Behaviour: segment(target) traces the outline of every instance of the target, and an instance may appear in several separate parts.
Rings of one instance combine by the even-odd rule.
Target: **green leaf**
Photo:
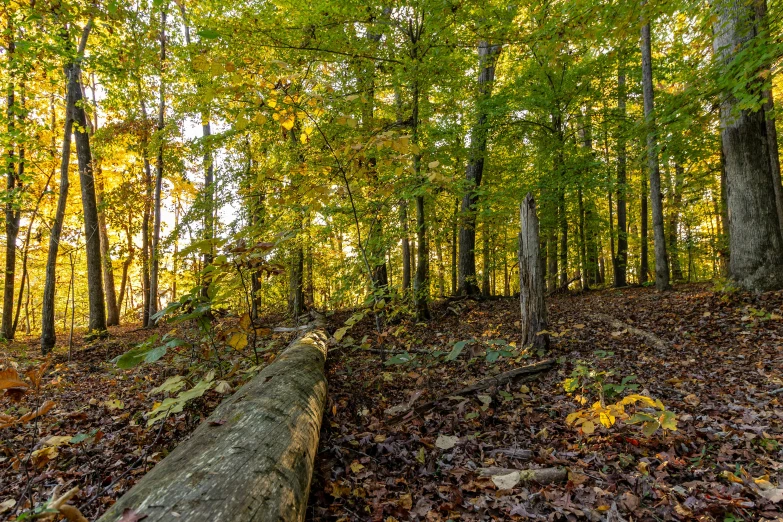
[[[464,340],[455,343],[451,351],[444,359],[448,361],[453,361],[457,359],[467,344],[473,341],[471,340]]]
[[[673,411],[665,410],[659,419],[660,425],[663,429],[673,431],[677,431],[677,424],[676,415]]]
[[[387,365],[403,364],[408,363],[414,359],[414,356],[407,352],[404,352],[393,357],[387,360],[384,364]]]
[[[564,389],[567,393],[571,393],[579,388],[579,379],[576,377],[572,377],[564,380],[563,385]]]
[[[645,436],[649,437],[653,435],[659,429],[660,425],[656,419],[652,421],[646,422],[642,425],[642,432]]]
[[[643,413],[636,413],[629,419],[624,423],[629,424],[636,424],[648,422],[658,422],[653,416]]]
[[[164,356],[167,352],[167,346],[164,345],[154,348],[147,353],[144,358],[144,362],[148,363],[152,363],[158,360]]]
[[[214,39],[219,37],[220,33],[214,29],[206,28],[198,31],[197,33],[200,38],[207,39]]]

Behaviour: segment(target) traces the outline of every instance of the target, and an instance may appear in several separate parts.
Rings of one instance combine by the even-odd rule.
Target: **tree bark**
[[[166,522],[177,519],[192,522],[251,522],[304,521],[327,388],[324,366],[327,350],[326,336],[321,332],[314,332],[294,342],[271,364],[217,408],[210,417],[197,428],[191,436],[151,470],[100,518],[98,522],[117,522],[128,509],[146,517],[145,522]]]
[[[465,175],[467,186],[462,200],[459,236],[459,293],[466,295],[478,295],[479,289],[476,280],[475,248],[476,244],[476,213],[478,201],[477,189],[481,186],[488,138],[488,110],[487,103],[490,97],[495,74],[495,65],[501,46],[482,41],[478,45],[479,72],[476,105],[477,118],[470,135],[469,157]]]
[[[161,208],[162,184],[164,165],[163,153],[164,149],[165,107],[165,84],[164,75],[166,55],[166,14],[167,6],[165,1],[161,7],[160,52],[159,58],[160,62],[160,82],[158,116],[157,122],[158,146],[156,161],[156,170],[153,205],[153,222],[152,247],[149,296],[148,301],[150,322],[158,309],[158,298],[160,255]]]
[[[149,157],[149,135],[148,118],[140,82],[137,89],[140,100],[140,106],[143,119],[143,125],[141,146],[143,161],[144,185],[144,207],[141,230],[142,242],[141,254],[142,268],[141,278],[142,288],[142,326],[146,328],[150,322],[149,308],[150,282],[150,216],[152,200],[152,175]]]
[[[741,287],[747,290],[758,291],[783,288],[783,241],[778,217],[766,124],[764,111],[740,110],[735,93],[725,92],[721,104],[721,125],[727,184],[729,220],[730,277]],[[735,77],[743,53],[753,46],[758,26],[756,6],[743,0],[718,0],[714,5],[716,18],[713,47],[727,77]],[[740,87],[750,95],[761,96],[759,81]]]
[[[55,215],[50,234],[49,247],[47,254],[46,273],[42,306],[41,329],[41,349],[43,355],[49,354],[56,342],[55,323],[55,297],[57,258],[65,214],[69,185],[69,171],[73,125],[75,97],[71,95],[69,87],[74,72],[74,63],[82,58],[91,24],[85,27],[79,46],[76,59],[64,67],[64,72],[67,90],[61,160],[59,195]],[[63,30],[62,35],[66,40],[66,45],[71,45],[67,30]]]
[[[404,295],[411,289],[411,260],[410,245],[408,225],[408,217],[407,213],[408,205],[407,201],[401,199],[400,204],[400,222],[403,234],[401,242],[402,270],[402,289]]]
[[[520,298],[521,312],[522,344],[527,345],[531,344],[540,348],[547,348],[549,343],[548,334],[538,333],[547,330],[547,313],[545,301],[545,291],[542,261],[540,252],[539,224],[536,209],[536,205],[532,194],[528,193],[520,206],[519,263]]]
[[[304,254],[302,244],[297,244],[293,249],[289,270],[289,286],[288,305],[289,313],[296,320],[305,310],[303,284],[304,266]]]
[[[3,300],[2,321],[0,325],[0,338],[10,340],[14,338],[13,315],[15,291],[16,253],[17,241],[20,225],[20,213],[16,199],[16,194],[20,180],[16,168],[15,148],[16,144],[14,139],[15,131],[16,109],[15,104],[14,63],[15,45],[13,24],[10,20],[8,24],[9,36],[9,43],[7,49],[7,54],[9,65],[10,80],[7,92],[7,130],[9,138],[9,143],[6,155],[6,195],[8,199],[5,210],[6,252],[3,292]]]
[[[89,317],[88,328],[90,332],[101,332],[106,330],[106,322],[105,299],[103,285],[103,268],[101,258],[100,236],[98,218],[98,213],[92,157],[88,132],[86,114],[84,110],[81,83],[80,79],[81,71],[79,62],[73,62],[68,87],[68,96],[73,98],[74,140],[77,154],[84,220],[87,266],[87,275],[89,310]],[[89,22],[85,32],[88,36],[92,22]]]
[[[658,149],[654,111],[654,97],[652,71],[650,24],[648,20],[642,27],[641,34],[642,77],[644,112],[647,129],[647,152],[650,186],[650,198],[652,205],[652,215],[654,239],[656,288],[660,291],[670,289],[668,261],[666,250],[666,240],[664,230],[664,222],[660,175],[658,159]],[[646,0],[642,0],[642,9],[647,4]]]
[[[616,193],[617,205],[617,254],[613,264],[614,270],[614,287],[623,287],[627,285],[628,230],[627,225],[627,205],[626,201],[627,187],[627,159],[625,129],[626,107],[626,80],[622,62],[618,67],[618,109],[619,117],[617,137],[617,189]]]
[[[672,198],[669,213],[668,233],[669,253],[671,260],[671,276],[673,281],[683,281],[683,274],[679,257],[678,235],[680,211],[683,195],[684,170],[682,166],[675,162],[675,178],[671,188]]]

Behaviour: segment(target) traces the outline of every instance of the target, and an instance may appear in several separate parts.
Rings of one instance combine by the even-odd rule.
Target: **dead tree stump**
[[[531,193],[527,193],[520,207],[519,262],[520,294],[522,339],[523,345],[533,345],[539,348],[547,348],[549,344],[549,335],[543,332],[547,329],[547,314],[545,300],[545,287],[542,260],[540,254],[539,225],[534,198]]]

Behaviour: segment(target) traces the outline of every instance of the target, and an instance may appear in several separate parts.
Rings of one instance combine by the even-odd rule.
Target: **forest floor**
[[[682,285],[663,295],[646,288],[595,291],[579,295],[552,297],[548,303],[553,344],[548,354],[517,350],[519,303],[515,299],[440,302],[433,305],[434,320],[424,325],[406,321],[393,325],[383,338],[383,354],[370,317],[356,324],[331,352],[328,361],[329,394],[307,515],[311,521],[477,520],[783,520],[783,374],[780,354],[783,347],[783,292],[757,295],[715,293],[709,285]],[[202,421],[224,396],[212,390],[166,422],[147,428],[143,417],[156,400],[148,391],[175,371],[167,364],[149,364],[123,371],[108,362],[149,336],[149,332],[130,326],[112,330],[110,339],[76,346],[70,362],[66,351],[57,351],[40,393],[27,409],[52,399],[54,408],[28,425],[3,429],[0,444],[0,519],[10,519],[22,504],[41,504],[59,483],[64,490],[78,484],[83,489],[72,502],[92,521]],[[562,385],[577,367],[589,369],[607,384],[630,385],[606,403],[630,394],[650,395],[676,414],[677,429],[644,436],[637,425],[596,426],[592,435],[565,422],[568,415],[592,404],[594,380],[587,377],[585,393],[592,398],[582,407]],[[453,392],[493,374],[552,357],[558,364],[537,381],[504,385],[454,398]],[[481,467],[517,469],[566,467],[569,475],[562,481],[544,485],[523,483],[501,490],[492,478],[479,476]],[[33,341],[4,347],[0,365],[15,362],[21,369],[42,364]],[[394,414],[444,396],[435,408],[394,424]],[[342,327],[350,313],[335,313],[330,319],[330,332]],[[0,413],[23,412],[0,396]],[[459,356],[446,361],[456,342],[468,340]],[[277,349],[284,347],[294,334],[275,334]]]
[[[487,341],[518,341],[518,300],[466,301],[433,307],[437,320],[427,324],[402,324],[398,335],[389,339],[386,349],[409,352],[417,357],[406,364],[381,365],[378,354],[358,350],[329,357],[329,397],[310,502],[312,520],[471,520],[744,520],[783,519],[783,435],[783,362],[783,292],[758,296],[716,294],[708,285],[683,285],[665,294],[643,288],[589,292],[581,295],[555,297],[548,302],[553,345],[546,357],[557,358],[558,366],[536,382],[506,386],[442,401],[437,409],[397,424],[390,422],[394,406],[425,403],[507,368],[537,361],[543,353],[523,360],[503,357],[489,365],[483,352],[499,347]],[[618,384],[629,375],[640,388],[619,394],[641,393],[661,400],[677,417],[678,430],[644,437],[638,425],[616,424],[587,435],[566,423],[567,415],[581,408],[564,390],[563,383],[579,362],[598,371],[615,372],[605,382]],[[567,466],[567,480],[543,486],[520,484],[509,490],[499,490],[491,478],[479,476],[478,468],[493,467],[520,469]],[[449,352],[456,341],[475,339],[473,355],[466,349],[454,362],[426,355],[433,351]],[[659,338],[641,337],[597,314],[605,314]],[[369,320],[349,332],[355,337],[374,336]]]

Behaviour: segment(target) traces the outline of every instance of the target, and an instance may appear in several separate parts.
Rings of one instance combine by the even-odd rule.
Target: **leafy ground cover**
[[[511,299],[440,302],[434,309],[436,319],[426,325],[403,321],[391,325],[380,338],[370,316],[339,333],[328,359],[329,393],[308,510],[310,520],[737,520],[772,520],[783,517],[783,405],[783,375],[779,356],[783,335],[783,292],[753,295],[716,293],[706,285],[686,285],[664,294],[643,288],[598,291],[575,296],[556,296],[549,303],[552,343],[549,353],[532,353],[517,346],[518,301]],[[51,409],[31,422],[3,428],[0,455],[0,518],[15,519],[23,506],[40,505],[57,489],[61,492],[77,484],[82,489],[72,501],[92,521],[194,429],[225,395],[213,388],[161,422],[148,427],[145,416],[163,397],[151,391],[177,372],[168,355],[159,362],[123,371],[108,361],[149,337],[148,331],[127,326],[113,331],[110,339],[76,346],[72,359],[59,350],[49,364],[38,394],[27,393],[18,404],[7,394],[0,398],[0,414],[20,416],[53,401]],[[536,381],[495,386],[456,397],[453,392],[493,374],[553,357],[557,365]],[[592,414],[596,402],[608,408],[628,396],[648,396],[660,401],[671,414],[645,436],[643,424],[630,424],[636,415],[659,415],[646,404],[627,405],[625,420]],[[19,371],[42,366],[35,344],[6,346],[3,366]],[[566,468],[564,479],[544,485],[508,479],[511,469]],[[266,362],[295,334],[272,334],[273,346],[262,354]],[[333,314],[329,327],[333,334],[352,321],[348,312]],[[409,410],[442,396],[434,408],[395,422]],[[248,376],[239,371],[227,379],[234,389]]]
[[[438,320],[430,324],[401,324],[398,336],[390,337],[387,348],[417,356],[408,364],[380,365],[379,354],[355,349],[330,358],[330,397],[310,500],[313,520],[757,520],[781,518],[783,413],[780,353],[783,331],[783,293],[756,296],[715,294],[708,286],[688,285],[663,294],[640,288],[594,292],[579,296],[553,298],[549,305],[553,346],[550,354],[560,365],[537,382],[491,389],[480,394],[443,400],[439,408],[396,425],[389,422],[396,406],[426,402],[505,368],[538,360],[544,354],[531,354],[527,360],[501,356],[493,365],[486,362],[485,351],[496,348],[495,339],[514,342],[519,311],[516,300],[454,303],[438,308]],[[647,438],[638,426],[618,422],[608,429],[598,423],[590,435],[566,423],[568,415],[582,408],[564,388],[563,382],[586,367],[617,395],[644,394],[660,400],[676,415],[677,431],[660,430]],[[519,484],[505,491],[477,470],[490,467],[519,469],[565,466],[569,469],[566,481],[547,485]],[[453,362],[418,352],[450,352],[456,342],[474,338],[472,355],[466,348]],[[612,324],[602,313],[659,338],[660,344]],[[371,324],[360,323],[350,331],[354,338],[372,337]]]

